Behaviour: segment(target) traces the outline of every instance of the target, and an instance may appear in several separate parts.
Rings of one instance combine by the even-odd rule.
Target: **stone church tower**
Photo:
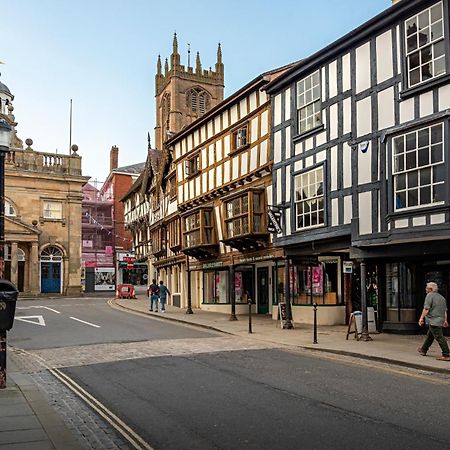
[[[197,52],[195,68],[191,67],[189,61],[187,67],[180,64],[180,57],[176,33],[173,39],[173,50],[169,62],[166,57],[164,71],[162,69],[161,57],[158,55],[157,72],[155,78],[156,115],[155,144],[157,149],[163,149],[163,142],[222,101],[224,92],[224,66],[222,62],[222,55],[220,43],[217,50],[217,59],[214,71],[210,68],[206,70],[202,68],[199,52]]]

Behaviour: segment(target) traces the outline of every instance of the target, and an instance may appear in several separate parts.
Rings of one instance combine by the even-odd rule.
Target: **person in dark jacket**
[[[170,295],[170,292],[168,288],[164,284],[162,280],[160,281],[159,292],[159,298],[161,307],[161,311],[162,313],[165,312],[165,305],[167,300],[167,296]]]
[[[149,311],[153,311],[153,304],[155,307],[155,312],[158,312],[158,303],[160,290],[157,284],[155,278],[154,280],[153,278],[152,283],[149,287],[148,292],[150,302],[150,306]]]

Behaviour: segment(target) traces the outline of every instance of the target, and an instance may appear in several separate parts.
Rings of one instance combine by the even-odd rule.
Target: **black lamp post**
[[[4,218],[5,168],[5,155],[9,152],[11,143],[11,127],[5,120],[0,120],[0,280],[4,279],[4,247],[5,243]],[[7,333],[5,329],[0,329],[0,389],[6,388],[6,381]],[[2,302],[2,311],[6,311],[6,303]]]
[[[5,238],[4,215],[5,180],[5,156],[10,151],[11,139],[11,135],[12,127],[4,120],[0,120],[0,279],[4,279],[4,254]]]
[[[193,314],[192,306],[191,287],[191,272],[189,264],[189,256],[187,256],[186,259],[187,279],[187,301],[188,301],[187,305],[186,314]]]

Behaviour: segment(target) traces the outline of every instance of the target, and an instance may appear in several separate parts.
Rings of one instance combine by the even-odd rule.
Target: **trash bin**
[[[0,330],[2,331],[11,329],[13,325],[17,299],[18,295],[18,291],[15,285],[7,280],[0,280]]]

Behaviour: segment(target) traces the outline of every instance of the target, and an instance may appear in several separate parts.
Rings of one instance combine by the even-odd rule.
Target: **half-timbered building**
[[[231,312],[231,318],[248,311],[248,301],[252,300],[256,312],[265,314],[271,312],[274,273],[279,250],[273,248],[267,226],[267,205],[272,196],[271,190],[270,111],[269,99],[263,88],[284,71],[286,67],[263,74],[256,78],[169,140],[166,144],[173,149],[177,183],[177,201],[181,219],[181,250],[188,258],[188,277],[194,306],[209,310]]]
[[[319,321],[323,323],[343,323],[351,309],[359,309],[360,286],[366,286],[368,302],[378,309],[378,320],[383,329],[414,330],[422,307],[425,281],[435,281],[448,299],[450,283],[450,217],[449,162],[450,75],[449,0],[411,0],[399,2],[350,33],[303,61],[268,85],[267,91],[272,97],[273,194],[271,200],[284,213],[283,231],[275,236],[275,244],[283,249],[286,275],[285,294],[292,299],[294,320],[300,322],[311,321],[313,302],[319,303]]]

